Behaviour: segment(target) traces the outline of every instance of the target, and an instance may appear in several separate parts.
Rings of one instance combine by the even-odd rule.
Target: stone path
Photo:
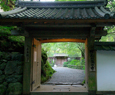
[[[82,83],[85,78],[84,70],[74,69],[69,68],[65,67],[54,67],[52,68],[56,71],[53,75],[51,79],[50,79],[46,82],[44,83],[47,84],[51,84],[66,85],[77,85]]]

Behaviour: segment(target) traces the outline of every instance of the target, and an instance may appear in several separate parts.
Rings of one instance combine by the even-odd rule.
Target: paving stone
[[[84,70],[74,69],[69,68],[65,67],[54,67],[52,68],[56,71],[53,75],[51,79],[46,82],[45,83],[45,84],[49,84],[50,82],[50,84],[61,85],[71,85],[75,84],[73,85],[79,84],[83,83],[82,82],[85,78]]]

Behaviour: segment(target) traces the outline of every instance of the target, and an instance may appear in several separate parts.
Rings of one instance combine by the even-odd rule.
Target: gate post
[[[25,37],[25,41],[24,52],[24,59],[23,72],[23,94],[29,95],[31,90],[31,84],[30,86],[31,80],[31,70],[32,56],[32,39],[34,38],[30,37]]]
[[[95,53],[96,55],[94,48],[94,43],[95,37],[89,37],[88,39],[87,37],[86,44],[86,73],[87,71],[86,76],[86,84],[88,89],[89,95],[92,94],[90,95],[95,95],[96,93],[96,88],[97,90],[96,83],[96,67],[95,69],[96,65],[96,57]]]

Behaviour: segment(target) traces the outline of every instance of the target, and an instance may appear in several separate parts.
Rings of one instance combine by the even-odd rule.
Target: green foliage
[[[42,83],[48,80],[52,75],[55,71],[54,71],[50,65],[50,64],[47,60],[47,55],[45,50],[43,48],[42,50],[42,54],[41,67],[41,83]]]
[[[81,58],[80,64],[83,65],[85,65],[85,59],[83,58]]]
[[[80,84],[84,85],[85,84],[85,80]]]
[[[11,35],[11,34],[10,30],[14,27],[1,26],[0,27],[0,36],[7,36]]]
[[[22,52],[23,54],[24,48],[24,37],[22,36],[11,36],[11,29],[15,28],[12,26],[13,27],[0,26],[0,51],[10,52],[14,51],[17,52],[15,51],[20,52]]]
[[[63,67],[68,67],[69,62],[68,61],[63,63]]]
[[[45,77],[42,73],[41,78],[41,83],[43,83],[49,79],[50,77],[51,79],[51,77],[55,71],[54,71],[50,65],[51,64],[47,61],[44,67],[45,73],[46,71],[46,75]]]
[[[49,59],[48,62],[49,62],[51,67],[54,67],[55,63],[55,60],[51,59]]]
[[[95,1],[93,0],[54,0],[57,1]]]
[[[71,59],[66,62],[64,62],[63,66],[66,67],[77,69],[83,69],[85,73],[85,59],[83,58],[80,59],[82,60]]]
[[[99,41],[103,42],[101,41],[110,42],[114,42],[115,40],[115,27],[113,26],[106,26],[104,30],[108,31],[107,32],[107,35],[106,36],[102,36],[101,40]]]
[[[106,25],[105,30],[107,30],[107,35],[106,36],[102,36],[100,40],[100,42],[115,42],[115,27],[113,26],[107,26]],[[115,12],[115,0],[108,0],[107,8],[111,9],[110,10],[110,11]]]
[[[83,69],[85,73],[85,65],[83,65]]]
[[[77,65],[75,66],[80,65],[80,60],[73,59],[70,63],[70,65]]]
[[[45,65],[46,70],[46,74],[48,78],[51,77],[54,72],[54,71],[50,65],[51,64],[47,61]]]
[[[6,2],[1,2],[0,5],[1,9],[3,9],[5,11],[9,11],[10,9],[11,8],[4,3]]]
[[[11,59],[11,57],[7,57],[4,53],[3,51],[7,52],[11,51],[9,52],[15,52],[13,51],[17,52],[16,51],[18,52],[18,50],[22,52],[24,51],[24,37],[20,36],[11,36],[11,31],[9,31],[15,27],[12,27],[0,26],[0,47],[1,45],[0,50],[1,51],[3,52],[0,52],[0,59],[2,58],[3,60],[6,56],[8,60],[11,60],[12,58],[19,59],[21,58],[17,55],[19,54],[14,54],[14,57],[13,55]],[[41,69],[42,75],[41,73],[42,81],[40,82],[43,82],[49,79],[54,72],[54,71],[51,67],[49,63],[47,61],[47,55],[45,50],[43,48],[42,51],[42,60],[41,64],[42,62]],[[3,66],[0,65],[2,68]]]
[[[14,8],[15,6],[15,1],[17,0],[0,0],[0,5],[1,9],[5,10],[3,11],[8,11]]]
[[[24,36],[12,36],[11,34],[11,30],[15,28],[14,26],[9,27],[5,26],[0,26],[0,39],[4,38],[3,39],[5,38],[3,37],[7,37],[9,40],[20,42],[24,42],[25,38]]]
[[[85,48],[83,43],[69,42],[61,42],[57,43],[46,43],[42,44],[42,47],[46,50],[47,50],[48,57],[49,56],[53,56],[55,52],[56,53],[65,53],[69,55],[70,56],[74,56],[78,57],[81,56],[81,52],[84,52]]]
[[[107,8],[108,8],[113,12],[115,12],[115,0],[108,0]]]

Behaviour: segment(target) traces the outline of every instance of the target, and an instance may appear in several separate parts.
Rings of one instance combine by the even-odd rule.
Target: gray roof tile
[[[38,2],[40,3],[32,2],[24,2],[20,1],[17,6],[19,6],[15,9],[7,12],[0,13],[2,18],[18,18],[23,19],[21,18],[30,19],[108,19],[115,18],[115,14],[113,13],[112,13],[105,8],[105,3],[101,1],[90,2],[86,1],[88,2],[68,2],[70,3],[64,2],[60,3],[55,2],[51,3],[50,1],[50,3],[46,2],[48,3]]]

